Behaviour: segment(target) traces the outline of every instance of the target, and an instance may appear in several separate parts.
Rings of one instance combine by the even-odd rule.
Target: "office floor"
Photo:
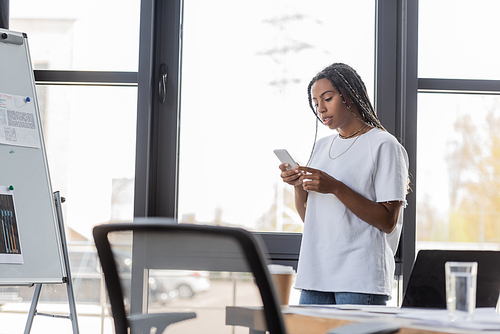
[[[16,303],[12,304],[5,304],[0,307],[0,334],[15,334],[24,333],[27,320],[27,315],[29,311],[30,303]],[[110,317],[105,317],[101,319],[101,307],[94,305],[77,305],[79,329],[80,333],[96,333],[109,334],[113,333],[111,319]],[[65,319],[42,316],[38,315],[34,319],[30,334],[45,334],[49,332],[55,334],[67,334],[72,333],[72,327],[70,319]],[[49,305],[39,305],[38,311],[42,313],[57,314],[69,314],[68,306],[63,304],[53,304]]]

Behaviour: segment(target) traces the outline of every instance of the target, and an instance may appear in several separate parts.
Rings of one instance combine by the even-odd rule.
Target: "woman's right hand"
[[[302,182],[299,178],[303,175],[302,174],[298,169],[287,170],[287,167],[289,167],[289,163],[282,163],[279,167],[281,171],[280,175],[284,182],[293,186],[299,186],[303,183]]]

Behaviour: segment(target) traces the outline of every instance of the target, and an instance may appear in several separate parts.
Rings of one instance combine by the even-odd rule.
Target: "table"
[[[430,334],[453,333],[485,333],[485,330],[480,330],[476,328],[463,328],[452,326],[442,323],[433,322],[432,315],[445,315],[446,310],[423,310],[409,313],[407,317],[398,316],[398,309],[389,307],[382,309],[373,308],[373,312],[366,309],[368,308],[358,309],[325,308],[314,306],[283,306],[282,311],[285,324],[288,334],[323,334],[334,328],[356,322],[367,321],[388,321],[401,325],[401,330],[397,333],[406,334]],[[249,327],[249,334],[265,334],[266,328],[263,311],[258,307],[235,307],[226,307],[226,325]],[[498,315],[497,331],[488,330],[488,333],[500,333],[500,315]],[[493,308],[487,317],[496,317]],[[426,322],[425,315],[429,313],[429,318]],[[465,325],[475,325],[473,322]]]

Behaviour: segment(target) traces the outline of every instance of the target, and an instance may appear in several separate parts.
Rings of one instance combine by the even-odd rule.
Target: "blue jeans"
[[[369,305],[386,305],[386,303],[389,299],[389,296],[385,295],[373,294],[358,293],[344,292],[328,292],[309,290],[302,290],[300,297],[299,304],[328,304],[332,305],[337,304],[346,304]]]

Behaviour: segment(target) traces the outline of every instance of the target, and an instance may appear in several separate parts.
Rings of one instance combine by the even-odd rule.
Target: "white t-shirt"
[[[391,295],[395,264],[394,255],[397,249],[402,226],[402,209],[397,226],[393,232],[388,234],[361,220],[345,207],[334,194],[322,194],[310,191],[308,195],[303,235],[299,259],[295,288],[320,291],[351,292]],[[408,173],[408,157],[404,148],[392,135],[375,127],[363,135],[347,139],[341,139],[337,134],[320,139],[316,144],[309,166],[326,172],[366,198],[377,202],[402,201],[405,208]]]

